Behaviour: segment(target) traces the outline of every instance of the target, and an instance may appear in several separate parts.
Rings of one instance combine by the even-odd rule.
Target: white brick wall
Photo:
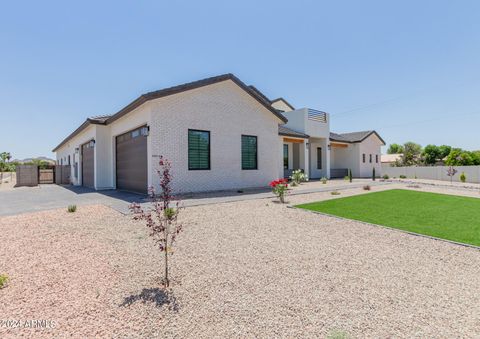
[[[232,81],[228,80],[222,82],[202,87],[151,101],[142,105],[125,116],[106,126],[92,126],[71,140],[57,152],[57,159],[74,150],[79,144],[92,138],[96,139],[95,151],[96,189],[115,188],[115,136],[145,124],[150,125],[150,133],[148,143],[148,184],[159,190],[159,179],[157,173],[159,156],[162,155],[172,162],[173,183],[176,192],[194,192],[266,186],[272,180],[283,176],[282,149],[282,142],[278,135],[278,124],[283,122]],[[188,129],[210,130],[211,153],[211,170],[188,171]],[[258,170],[241,170],[241,134],[257,136],[258,150]],[[74,184],[80,184],[79,180]]]
[[[175,192],[192,192],[266,186],[269,181],[283,175],[282,158],[278,155],[282,145],[278,135],[278,124],[282,122],[274,115],[230,80],[155,100],[151,104],[151,122],[150,135],[152,146],[153,173],[158,169],[158,156],[162,155],[172,162]],[[211,155],[211,170],[188,171],[188,129],[210,130]],[[241,170],[241,138],[242,134],[257,136],[258,150],[258,170]],[[153,183],[158,189],[159,181],[157,175],[153,175]]]

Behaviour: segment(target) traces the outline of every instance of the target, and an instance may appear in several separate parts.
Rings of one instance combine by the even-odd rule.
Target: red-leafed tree
[[[169,276],[168,257],[173,254],[173,246],[177,236],[182,230],[182,224],[178,222],[178,216],[181,209],[178,199],[175,203],[173,207],[172,206],[174,199],[171,185],[172,181],[171,168],[170,162],[161,156],[159,162],[160,168],[157,172],[160,178],[160,185],[161,191],[158,195],[152,186],[149,190],[149,195],[151,200],[149,209],[144,209],[139,203],[134,203],[129,207],[134,216],[134,220],[145,222],[150,231],[150,235],[154,240],[160,251],[164,253],[164,265],[165,267],[164,286],[169,288]]]

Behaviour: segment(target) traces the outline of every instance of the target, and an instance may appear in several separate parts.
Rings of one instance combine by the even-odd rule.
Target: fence
[[[69,184],[71,183],[70,178],[71,170],[70,165],[56,165],[55,168],[55,183],[58,184]]]
[[[431,166],[427,167],[421,166],[399,167],[391,167],[391,166],[382,164],[382,175],[386,174],[390,177],[400,177],[401,174],[409,178],[450,181],[452,179],[447,174],[449,166]],[[475,183],[480,183],[480,166],[454,166],[452,167],[458,171],[453,177],[453,181],[460,182],[460,175],[465,172],[466,182]]]
[[[34,165],[17,165],[16,168],[16,186],[37,186],[39,182],[38,166]]]

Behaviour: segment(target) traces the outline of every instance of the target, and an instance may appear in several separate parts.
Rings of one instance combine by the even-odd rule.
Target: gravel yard
[[[336,330],[345,331],[352,337],[473,337],[480,332],[480,250],[473,249],[377,227],[289,208],[267,199],[189,207],[183,211],[184,232],[180,236],[171,263],[173,293],[166,295],[159,289],[162,270],[161,258],[147,234],[146,227],[105,206],[80,206],[76,213],[70,215],[63,209],[0,218],[0,273],[7,273],[11,278],[8,286],[0,291],[1,318],[15,320],[43,319],[56,321],[53,329],[0,328],[0,337],[26,335],[40,337],[60,336],[145,337],[321,337]],[[294,204],[333,198],[328,192],[289,197],[289,202]],[[342,192],[341,196],[362,193],[359,188]],[[379,191],[387,187],[374,187]]]

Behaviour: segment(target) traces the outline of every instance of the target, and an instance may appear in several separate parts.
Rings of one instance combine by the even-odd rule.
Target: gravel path
[[[1,319],[46,319],[56,321],[53,329],[0,328],[0,337],[25,335],[39,337],[61,336],[222,338],[227,337],[322,337],[335,330],[345,331],[352,337],[474,337],[480,333],[480,251],[382,228],[301,211],[265,199],[191,207],[184,210],[182,220],[186,224],[172,259],[173,292],[166,296],[160,288],[161,260],[144,226],[105,206],[81,206],[74,215],[58,210],[0,218],[0,273],[7,273],[11,278],[9,285],[0,291]],[[289,197],[291,204],[333,198],[326,192]],[[363,193],[359,188],[341,192],[341,196]]]

